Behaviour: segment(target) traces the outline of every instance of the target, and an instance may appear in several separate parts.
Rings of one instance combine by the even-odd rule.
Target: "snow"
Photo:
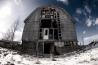
[[[2,48],[0,48],[0,65],[12,64],[17,65],[98,65],[98,48],[94,48],[90,50],[88,50],[79,54],[75,54],[70,56],[67,56],[56,58],[55,57],[56,61],[52,61],[51,58],[39,58],[39,60],[36,59],[38,58],[28,55],[24,54],[26,55],[21,55],[15,51]],[[38,61],[40,61],[40,63],[38,64],[35,63]]]
[[[94,35],[87,37],[84,38],[84,43],[88,44],[92,42],[93,41],[98,41],[98,34]]]

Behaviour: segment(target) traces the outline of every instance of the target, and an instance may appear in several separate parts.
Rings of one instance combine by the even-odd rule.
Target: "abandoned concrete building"
[[[63,8],[54,6],[43,6],[45,7],[40,7],[36,9],[26,18],[24,22],[25,24],[22,37],[22,43],[23,49],[26,49],[23,51],[27,51],[31,53],[32,52],[34,54],[36,54],[37,51],[39,54],[39,55],[50,54],[50,53],[57,54],[63,54],[67,52],[69,52],[69,50],[71,50],[75,49],[78,44],[77,43],[77,38],[75,29],[75,25],[74,27],[75,23],[73,17],[66,12]]]

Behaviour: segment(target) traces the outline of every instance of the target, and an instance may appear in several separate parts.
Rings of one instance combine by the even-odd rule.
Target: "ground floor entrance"
[[[23,42],[22,47],[23,52],[26,51],[27,53],[31,53],[32,54],[41,56],[54,54],[55,55],[59,55],[69,52],[76,50],[77,50],[78,46],[79,45],[75,45],[77,44],[71,41],[71,42],[58,41],[50,40],[38,40],[38,42]],[[28,44],[28,45],[27,46],[27,44]]]
[[[51,53],[51,49],[53,44],[51,43],[44,43],[44,54],[50,54]]]
[[[44,42],[43,48],[44,54],[54,54],[58,55],[59,54],[56,49],[56,45],[55,47],[54,42]]]

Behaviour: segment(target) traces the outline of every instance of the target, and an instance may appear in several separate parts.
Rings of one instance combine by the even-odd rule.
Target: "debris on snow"
[[[56,61],[53,61],[49,58],[38,58],[38,63],[36,63],[37,58],[29,55],[21,55],[18,53],[12,50],[9,50],[4,48],[0,48],[0,65],[37,65],[35,64],[42,65],[98,65],[98,48],[95,48],[91,49],[79,54],[75,54],[70,56],[64,56],[66,57],[62,56],[64,57],[55,58]]]

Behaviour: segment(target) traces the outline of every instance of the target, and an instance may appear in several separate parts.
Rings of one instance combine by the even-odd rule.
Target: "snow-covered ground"
[[[53,61],[49,58],[39,58],[40,64],[36,64],[37,59],[35,59],[37,58],[32,56],[26,55],[19,55],[17,52],[3,48],[0,48],[0,65],[12,65],[10,64],[15,65],[98,65],[98,48],[94,48],[90,50],[86,51],[83,53],[72,55],[68,57],[65,57],[61,58],[63,57],[56,58],[55,57],[56,61]]]

